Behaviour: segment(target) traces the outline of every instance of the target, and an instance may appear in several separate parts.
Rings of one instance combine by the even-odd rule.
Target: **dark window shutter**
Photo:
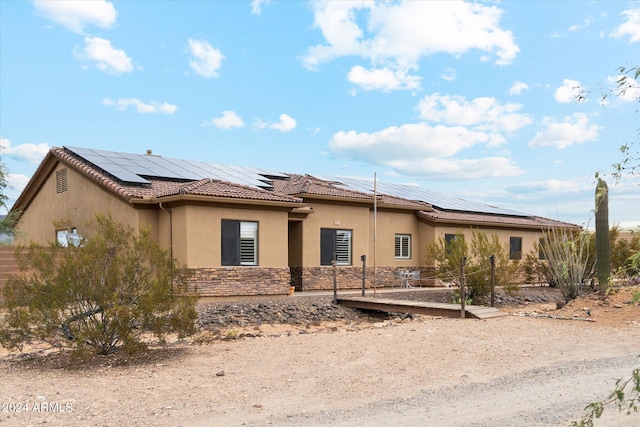
[[[221,242],[221,264],[224,266],[235,266],[240,264],[240,222],[235,220],[222,220],[222,226],[221,233],[222,237]]]
[[[321,229],[320,243],[321,257],[321,265],[332,265],[333,258],[336,251],[336,230],[332,229]]]

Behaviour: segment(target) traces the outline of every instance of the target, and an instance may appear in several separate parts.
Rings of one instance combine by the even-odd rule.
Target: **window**
[[[539,260],[545,260],[547,259],[543,247],[545,239],[543,238],[539,238],[538,246],[539,256]]]
[[[520,237],[510,237],[510,259],[513,260],[518,260],[522,258],[522,238]]]
[[[258,259],[257,255],[258,249],[257,243],[258,237],[258,222],[248,222],[233,220],[222,220],[221,259],[221,264],[225,266],[250,265],[258,265]]]
[[[445,234],[444,238],[445,244],[445,250],[446,254],[450,254],[451,252],[452,243],[456,240],[457,235],[455,234]]]
[[[321,265],[332,265],[334,253],[336,257],[337,265],[351,265],[352,261],[352,231],[348,230],[343,230],[329,229],[321,228]]]
[[[72,227],[69,231],[69,229],[56,230],[56,239],[58,246],[64,247],[68,247],[70,244],[74,246],[79,246],[81,238],[77,233],[77,229]]]
[[[56,193],[61,193],[66,192],[68,188],[67,177],[67,168],[56,171]]]
[[[411,259],[411,254],[410,250],[411,246],[411,236],[404,234],[395,234],[395,258],[400,259]]]

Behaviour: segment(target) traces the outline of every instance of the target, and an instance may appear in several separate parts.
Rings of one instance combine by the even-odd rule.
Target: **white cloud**
[[[514,81],[512,85],[509,90],[509,95],[520,95],[523,91],[528,90],[529,90],[529,86],[525,83],[518,81]]]
[[[269,0],[253,0],[251,3],[252,8],[251,13],[257,15],[261,15],[262,10],[262,6],[267,4],[271,1]]]
[[[556,197],[565,196],[563,197],[574,195],[593,190],[592,178],[588,179],[580,178],[582,179],[567,180],[563,181],[559,180],[549,180],[532,182],[511,186],[506,188],[508,193],[514,195],[523,195],[527,197],[547,197],[552,196]]]
[[[381,90],[387,92],[393,90],[405,89],[409,90],[414,89],[418,89],[420,86],[421,77],[407,74],[407,70],[394,70],[390,68],[383,68],[367,70],[361,66],[354,66],[347,75],[349,81],[365,90]]]
[[[583,99],[579,96],[584,93],[584,89],[579,81],[568,79],[563,79],[563,85],[557,88],[554,95],[555,100],[559,103],[565,103],[578,102]]]
[[[6,155],[18,161],[25,161],[34,164],[39,164],[48,152],[50,148],[49,144],[43,143],[37,144],[29,143],[12,146],[11,141],[6,138],[0,137],[0,154]]]
[[[575,24],[570,26],[567,31],[570,32],[574,32],[579,30],[585,28],[589,27],[593,22],[593,18],[589,17],[588,17],[583,20],[583,23],[579,24]]]
[[[329,142],[329,148],[332,154],[373,164],[388,166],[396,173],[445,179],[469,179],[514,176],[524,172],[510,159],[508,152],[497,153],[481,158],[463,158],[463,151],[480,144],[492,148],[506,143],[506,138],[500,133],[515,131],[531,123],[531,118],[519,112],[521,105],[512,103],[502,104],[493,98],[478,98],[468,101],[463,97],[436,94],[424,96],[417,106],[421,118],[437,124],[433,125],[426,122],[389,127],[376,132],[341,131],[334,134]]]
[[[629,37],[629,43],[640,42],[640,8],[635,9],[630,9],[624,11],[620,14],[626,16],[627,20],[622,24],[616,28],[614,32],[611,35],[611,37],[616,38]]]
[[[440,74],[440,77],[444,80],[450,82],[454,81],[456,78],[456,70],[450,67],[448,67],[444,72]]]
[[[425,97],[417,104],[420,112],[420,117],[427,120],[451,125],[470,126],[477,130],[497,132],[512,132],[532,123],[531,119],[526,115],[518,112],[523,106],[519,104],[511,103],[502,104],[493,97],[481,97],[468,101],[462,96],[441,95],[436,93]]]
[[[190,66],[198,75],[209,78],[218,77],[224,56],[219,49],[213,48],[208,42],[191,39],[189,39],[189,50],[192,57],[189,63]]]
[[[374,133],[349,131],[341,131],[334,134],[329,142],[329,148],[335,154],[362,159],[378,164],[385,164],[389,161],[400,159],[445,157],[453,155],[464,149],[480,143],[485,143],[489,141],[489,137],[484,133],[472,131],[462,127],[431,126],[425,123],[407,124],[397,127],[393,126]]]
[[[502,12],[498,7],[464,2],[369,2],[365,1],[345,2],[333,2],[317,1],[312,3],[314,14],[314,26],[322,31],[326,43],[310,47],[303,58],[303,65],[310,69],[343,56],[356,56],[369,60],[372,70],[387,69],[405,73],[409,69],[417,70],[418,61],[423,57],[439,53],[447,53],[458,56],[475,49],[495,55],[497,64],[507,64],[513,61],[519,51],[512,33],[501,28],[499,24]],[[370,79],[363,79],[363,83],[370,83]],[[364,27],[370,36],[365,36]],[[389,89],[386,84],[382,88]]]
[[[116,20],[117,13],[115,8],[111,2],[103,0],[84,1],[72,0],[59,0],[55,1],[47,0],[34,0],[33,3],[38,14],[65,27],[70,30],[79,34],[83,33],[84,29],[87,25],[95,25],[101,28],[107,29],[112,27]]]
[[[504,157],[486,157],[488,158],[470,159],[447,159],[437,158],[413,159],[391,162],[387,165],[393,167],[396,173],[401,173],[405,175],[422,176],[437,179],[462,180],[468,180],[486,178],[494,178],[518,176],[525,173],[509,159]]]
[[[26,186],[30,179],[30,177],[26,175],[20,174],[14,174],[8,173],[8,185],[17,191],[21,193]]]
[[[82,60],[95,62],[96,67],[102,71],[117,75],[130,72],[134,69],[131,58],[128,57],[124,50],[114,48],[109,40],[104,39],[97,37],[91,37],[89,36],[84,39],[85,45],[82,51],[76,50],[76,57]]]
[[[177,106],[166,102],[161,104],[153,101],[149,103],[145,103],[136,98],[121,98],[115,101],[109,98],[104,98],[102,102],[105,106],[115,107],[117,110],[122,111],[126,110],[130,106],[135,107],[138,113],[146,114],[150,113],[174,114],[177,110]]]
[[[338,156],[356,159],[370,163],[389,167],[394,169],[389,173],[451,180],[462,179],[475,179],[493,177],[515,176],[524,173],[507,157],[490,157],[475,159],[462,159],[448,158],[464,149],[487,140],[487,135],[471,131],[461,127],[453,128],[442,126],[431,127],[425,124],[408,124],[400,127],[392,127],[373,133],[339,132],[333,135],[329,143],[330,151]]]
[[[477,144],[490,142],[491,137],[484,133],[472,131],[463,127],[430,126],[424,123],[419,123],[387,128],[373,133],[348,131],[335,133],[329,142],[330,151],[336,156],[357,159],[368,163],[387,166],[398,174],[447,179],[472,179],[505,176],[514,176],[523,173],[508,157],[491,157],[475,159],[464,159],[450,158],[465,149]]]
[[[222,116],[217,118],[212,119],[207,125],[211,124],[216,127],[226,129],[230,129],[236,127],[244,127],[244,123],[241,117],[237,115],[234,111],[228,110],[222,111]]]
[[[599,132],[602,128],[596,125],[590,124],[587,115],[583,113],[574,113],[573,115],[564,117],[562,121],[558,122],[554,118],[546,117],[543,120],[544,130],[537,132],[536,136],[528,143],[528,147],[554,147],[557,149],[562,149],[572,145],[597,140]]]
[[[282,132],[288,132],[296,128],[297,124],[296,120],[286,114],[282,114],[279,116],[280,122],[269,125],[270,129],[278,130]]]

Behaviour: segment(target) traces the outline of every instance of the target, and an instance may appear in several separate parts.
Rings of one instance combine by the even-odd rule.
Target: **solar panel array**
[[[135,154],[64,146],[66,150],[91,163],[122,182],[141,184],[151,183],[147,178],[163,178],[190,181],[208,178],[269,190],[273,189],[273,179],[290,179],[287,174],[256,168],[251,168],[169,158],[146,154]],[[391,195],[405,199],[424,202],[444,210],[472,212],[514,216],[530,216],[523,213],[456,198],[413,185],[376,182],[378,193]],[[353,190],[369,193],[373,193],[373,180],[357,178],[317,176],[318,178],[333,182]]]
[[[208,178],[264,189],[272,189],[272,179],[287,179],[288,175],[262,169],[223,165],[198,161],[192,161],[169,158],[152,155],[134,154],[73,147],[63,147],[67,150],[93,164],[119,180],[129,183],[146,184],[150,183],[146,178],[162,178],[182,180],[198,180]]]
[[[528,217],[525,213],[500,208],[449,196],[414,185],[386,183],[377,181],[376,184],[376,189],[378,193],[385,194],[410,200],[424,202],[443,210],[456,211],[473,212],[491,214]],[[373,193],[373,180],[343,177],[318,177],[318,178],[340,183],[346,187],[355,190],[369,193]]]

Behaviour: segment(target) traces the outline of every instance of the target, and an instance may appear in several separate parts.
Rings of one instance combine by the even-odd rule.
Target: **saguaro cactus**
[[[596,186],[595,197],[596,240],[597,271],[600,290],[605,293],[608,288],[610,271],[610,250],[609,231],[608,208],[608,186],[604,180],[598,178],[598,182]]]

